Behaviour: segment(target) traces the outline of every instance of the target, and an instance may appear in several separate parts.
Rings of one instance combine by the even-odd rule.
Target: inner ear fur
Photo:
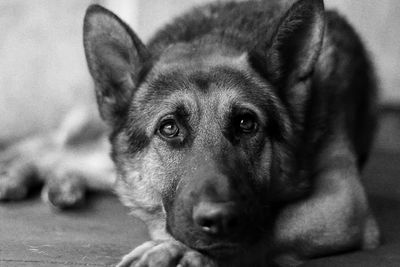
[[[94,79],[96,95],[100,113],[103,119],[108,123],[112,125],[118,121],[127,111],[133,93],[139,80],[140,73],[150,57],[146,47],[128,25],[111,12],[104,8],[98,5],[92,5],[87,10],[84,21],[84,45],[86,57],[90,73]]]
[[[266,59],[268,68],[273,80],[282,85],[287,85],[296,81],[305,79],[312,74],[314,67],[320,53],[322,47],[325,27],[325,14],[323,0],[300,0],[293,4],[282,18],[272,37],[270,45],[267,49]]]

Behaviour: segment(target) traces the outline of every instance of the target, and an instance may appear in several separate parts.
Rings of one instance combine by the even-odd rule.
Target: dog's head
[[[150,226],[162,213],[164,225],[171,235],[191,247],[216,256],[230,255],[239,248],[253,246],[267,238],[273,222],[271,207],[277,202],[288,200],[302,191],[304,183],[292,175],[296,164],[293,160],[292,142],[295,138],[295,128],[308,88],[308,82],[321,47],[323,32],[323,2],[303,0],[297,3],[284,15],[277,25],[272,25],[266,42],[249,51],[230,43],[228,39],[219,39],[214,36],[206,36],[195,41],[175,43],[156,53],[149,50],[125,23],[110,12],[98,6],[92,6],[86,14],[84,28],[84,42],[89,68],[95,82],[97,99],[101,115],[112,129],[113,158],[116,164],[124,198],[129,205],[146,212]]]

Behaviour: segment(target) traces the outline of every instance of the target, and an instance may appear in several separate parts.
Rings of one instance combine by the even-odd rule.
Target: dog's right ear
[[[134,91],[137,86],[139,75],[149,57],[149,53],[144,45],[132,30],[124,22],[111,12],[104,8],[98,5],[92,5],[87,10],[84,21],[84,28],[83,35],[85,52],[90,72],[94,80],[97,100],[101,116],[110,126],[114,126],[122,116],[126,113]]]

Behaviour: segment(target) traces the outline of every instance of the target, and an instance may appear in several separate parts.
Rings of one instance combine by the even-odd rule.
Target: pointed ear
[[[272,37],[269,48],[267,50],[267,66],[268,72],[273,80],[277,81],[280,85],[287,86],[296,82],[296,81],[305,79],[313,72],[314,66],[318,58],[322,45],[325,25],[324,8],[323,0],[299,0],[286,12]]]
[[[112,126],[126,113],[133,93],[138,83],[140,74],[149,56],[146,48],[133,31],[121,20],[115,15],[101,6],[95,5],[91,5],[87,10],[84,21],[84,47],[89,70],[94,80],[97,100],[101,116],[106,122]]]

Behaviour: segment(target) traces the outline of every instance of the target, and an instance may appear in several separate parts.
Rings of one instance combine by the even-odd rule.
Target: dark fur
[[[342,17],[335,12],[324,12],[321,0],[297,1],[290,9],[279,1],[255,1],[236,3],[218,3],[195,9],[179,18],[158,32],[146,47],[125,24],[112,14],[98,6],[91,6],[85,18],[85,47],[90,70],[95,81],[100,113],[113,130],[111,137],[113,159],[116,165],[119,178],[119,192],[123,201],[147,223],[152,237],[164,241],[151,245],[148,251],[127,258],[124,265],[136,260],[151,265],[152,260],[166,263],[180,261],[197,267],[198,262],[189,257],[191,250],[200,251],[200,259],[224,265],[261,265],[274,260],[281,262],[279,255],[289,255],[303,259],[359,247],[372,247],[376,242],[376,235],[368,240],[365,220],[372,220],[363,191],[358,189],[358,174],[367,159],[375,127],[375,81],[372,69],[362,44],[354,31]],[[328,236],[339,235],[332,239],[312,236],[312,231],[281,238],[279,226],[287,224],[286,210],[296,222],[296,209],[290,209],[299,203],[307,203],[326,190],[335,190],[338,176],[352,175],[349,183],[333,195],[354,190],[360,195],[348,194],[351,211],[343,213],[343,235],[355,234],[348,240],[329,227],[331,222],[318,218],[314,221],[316,230],[321,226]],[[237,133],[237,121],[248,108],[257,119],[259,126],[258,131],[251,135]],[[174,119],[180,128],[179,136],[172,140],[163,138],[158,130],[166,113]],[[197,217],[215,210],[222,218],[215,234],[204,233],[208,226],[198,225]],[[155,256],[169,249],[176,252],[168,256]],[[331,220],[340,220],[340,210]],[[295,232],[302,223],[289,229]],[[351,232],[352,226],[358,229],[355,233]],[[321,212],[327,204],[321,204]]]

